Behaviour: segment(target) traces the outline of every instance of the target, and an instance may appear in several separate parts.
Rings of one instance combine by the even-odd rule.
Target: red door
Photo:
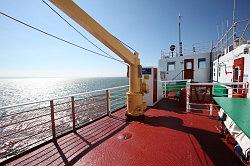
[[[153,102],[154,104],[157,100],[157,68],[154,68],[153,71]]]
[[[184,62],[184,79],[193,79],[194,73],[194,59],[185,59]]]
[[[233,82],[243,82],[244,68],[244,57],[240,58],[234,60],[233,71]],[[234,88],[234,93],[233,97],[237,98],[242,97],[246,97],[243,88],[242,90],[243,86],[241,85],[235,85]]]

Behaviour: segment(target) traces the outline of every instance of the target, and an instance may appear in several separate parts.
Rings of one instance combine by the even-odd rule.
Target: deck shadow
[[[79,129],[75,132],[73,132],[59,139],[54,142],[48,144],[26,155],[15,160],[7,165],[26,165],[30,166],[41,165],[73,165],[80,159],[85,155],[108,139],[113,136],[126,127],[129,123],[125,119],[123,111],[119,111],[110,117],[106,117],[91,124]]]
[[[182,107],[177,99],[169,98],[165,98],[161,100],[152,108],[168,111],[170,112],[174,112],[180,114],[185,114],[186,112],[185,107]]]
[[[180,131],[186,134],[188,134],[190,141],[189,141],[193,148],[196,149],[197,145],[194,144],[190,137],[190,135],[194,136],[194,137],[198,142],[202,149],[208,156],[214,164],[215,165],[233,165],[241,163],[238,160],[234,161],[234,154],[232,150],[222,141],[220,136],[219,133],[209,131],[198,128],[186,126],[183,124],[183,120],[180,118],[175,117],[171,116],[146,116],[144,121],[142,123],[152,126],[157,127],[165,127],[173,130]],[[195,150],[197,155],[201,163],[203,163],[202,162],[199,156],[204,156],[204,154]],[[184,139],[183,142],[179,142],[182,143],[188,142]]]

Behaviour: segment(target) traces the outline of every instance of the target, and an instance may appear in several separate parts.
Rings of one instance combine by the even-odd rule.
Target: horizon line
[[[30,78],[112,78],[123,77],[127,77],[125,76],[92,76],[94,77],[89,76],[83,77],[85,76],[75,76],[69,77],[71,76],[0,76],[0,79],[15,79]]]

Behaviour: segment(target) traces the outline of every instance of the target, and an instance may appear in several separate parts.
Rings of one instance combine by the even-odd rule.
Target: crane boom
[[[133,53],[127,48],[116,38],[90,16],[76,4],[71,0],[49,0],[68,16],[81,26],[83,28],[93,35],[97,39],[110,49],[122,59],[129,65],[129,91],[127,94],[127,110],[126,115],[128,116],[137,117],[143,115],[146,108],[146,104],[143,100],[143,96],[146,91],[146,86],[142,81],[140,72],[140,60],[137,52]]]

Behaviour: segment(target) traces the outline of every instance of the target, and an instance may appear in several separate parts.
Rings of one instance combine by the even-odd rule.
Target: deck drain
[[[124,133],[120,135],[119,134],[118,139],[122,140],[126,140],[131,138],[132,136],[132,134],[130,133]]]

